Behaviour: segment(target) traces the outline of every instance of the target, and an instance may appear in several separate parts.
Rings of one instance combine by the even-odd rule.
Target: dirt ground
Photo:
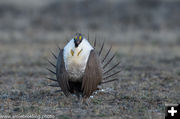
[[[164,119],[165,113],[165,103],[180,103],[180,35],[178,31],[179,17],[177,16],[180,4],[167,3],[157,4],[155,10],[150,8],[143,7],[140,10],[136,7],[134,3],[122,2],[119,3],[106,1],[104,7],[111,6],[109,10],[103,12],[101,3],[92,2],[94,4],[87,3],[91,7],[97,8],[89,11],[82,11],[69,3],[63,2],[63,5],[58,6],[57,1],[44,8],[39,1],[37,5],[35,0],[31,4],[38,8],[26,7],[30,4],[26,3],[24,7],[20,7],[22,0],[18,0],[13,5],[5,1],[0,3],[0,94],[0,116],[20,115],[48,116],[63,119],[117,119]],[[109,67],[113,66],[117,61],[121,62],[119,67],[115,70],[121,69],[122,70],[118,75],[119,81],[104,84],[100,87],[105,91],[97,91],[90,100],[90,106],[80,105],[78,100],[73,96],[66,98],[62,92],[57,92],[59,88],[47,86],[53,82],[46,79],[45,77],[56,77],[45,69],[48,68],[54,69],[48,64],[47,59],[56,62],[51,53],[52,50],[57,56],[58,52],[57,44],[63,48],[67,40],[71,39],[75,33],[80,31],[87,36],[87,32],[90,32],[90,37],[93,41],[96,34],[98,42],[98,49],[103,40],[106,40],[105,46],[103,54],[107,51],[111,44],[113,45],[113,52],[117,52],[117,56]],[[122,13],[119,16],[113,12],[113,8]],[[167,18],[170,13],[173,19],[168,19],[163,22],[164,18]],[[69,4],[73,10],[62,7]],[[76,17],[82,13],[84,17]],[[82,8],[87,4],[82,2]],[[132,7],[124,7],[129,4]],[[106,16],[107,11],[110,17]],[[136,13],[134,9],[139,10]],[[101,7],[98,9],[96,5]],[[62,12],[64,8],[66,12]],[[99,15],[100,12],[105,13]],[[70,15],[74,15],[72,19]],[[67,14],[73,12],[68,16]],[[137,4],[140,5],[141,1]],[[144,4],[147,6],[150,4]]]
[[[180,48],[177,43],[165,44],[155,44],[138,42],[130,43],[117,43],[113,45],[113,50],[118,52],[113,64],[118,60],[120,60],[121,64],[118,69],[121,68],[122,72],[118,75],[119,81],[117,82],[106,84],[101,87],[106,90],[103,92],[98,92],[92,96],[95,96],[90,99],[90,104],[88,108],[84,105],[79,105],[77,99],[73,96],[67,99],[61,92],[57,93],[58,88],[50,87],[46,85],[53,83],[45,79],[46,76],[55,77],[45,69],[50,66],[47,61],[47,58],[54,62],[55,62],[50,52],[52,50],[57,54],[58,50],[56,44],[58,43],[60,47],[63,47],[65,42],[61,41],[52,40],[44,42],[32,40],[30,41],[18,41],[11,43],[6,42],[0,44],[0,68],[1,66],[0,74],[0,115],[34,114],[39,115],[44,115],[46,114],[53,115],[57,118],[71,119],[72,118],[78,119],[79,118],[114,118],[112,119],[121,118],[164,118],[165,103],[179,103],[180,95],[179,91],[180,79]],[[105,48],[110,47],[107,44]]]

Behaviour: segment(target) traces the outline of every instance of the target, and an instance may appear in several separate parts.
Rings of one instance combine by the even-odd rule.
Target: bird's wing
[[[83,94],[84,97],[89,97],[93,92],[94,91],[97,89],[98,83],[99,85],[102,79],[102,72],[99,60],[94,50],[91,50],[88,61],[86,67],[82,82],[82,86]]]
[[[68,96],[69,96],[70,93],[69,90],[68,75],[67,70],[66,72],[65,65],[63,55],[63,49],[61,49],[58,56],[57,60],[56,71],[56,77],[60,87],[61,87],[61,89],[67,97]]]

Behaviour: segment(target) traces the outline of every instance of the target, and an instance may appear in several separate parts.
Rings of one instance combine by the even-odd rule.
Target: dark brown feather
[[[106,78],[102,78],[105,80],[121,72],[121,71],[122,70],[118,71],[110,75],[105,77]]]
[[[54,57],[56,60],[57,58],[57,57],[53,52],[52,50],[51,53]]]
[[[101,48],[99,52],[99,56],[100,56],[104,47],[104,45],[105,41],[103,41]]]
[[[118,63],[114,65],[114,66],[103,73],[104,74],[106,74],[115,68],[121,63],[119,61]]]
[[[67,97],[68,96],[69,96],[70,93],[69,90],[68,75],[67,70],[66,72],[65,65],[63,55],[63,50],[64,49],[60,50],[57,61],[56,70],[57,76],[56,74],[57,80],[58,81],[60,88],[61,86],[61,89]]]
[[[66,41],[67,44],[69,42],[67,38]]]
[[[57,43],[57,47],[60,51],[61,49]]]
[[[55,64],[54,64],[50,61],[48,59],[48,61],[52,66],[56,68]]]
[[[88,97],[97,89],[98,83],[99,85],[102,79],[102,69],[101,71],[100,66],[99,59],[98,59],[96,54],[94,50],[93,49],[90,53],[90,54],[86,67],[82,82],[83,97]]]
[[[116,54],[116,52],[107,62],[103,67],[104,70],[108,65],[114,58]]]
[[[116,78],[114,79],[113,79],[101,82],[101,84],[103,84],[111,82],[118,80],[120,80]]]
[[[54,93],[58,93],[63,91],[61,90],[58,90],[54,91]]]
[[[51,50],[51,54],[55,57],[53,58],[57,59],[57,57]]]
[[[103,64],[109,54],[112,48],[112,44],[105,56],[102,61]]]
[[[59,85],[57,84],[50,84],[47,86],[55,87],[59,87]]]
[[[94,44],[94,49],[96,46],[96,35],[95,37]]]
[[[57,81],[57,80],[52,78],[46,77],[48,79],[52,81],[58,82]]]
[[[56,75],[56,73],[50,69],[48,67],[47,70]]]

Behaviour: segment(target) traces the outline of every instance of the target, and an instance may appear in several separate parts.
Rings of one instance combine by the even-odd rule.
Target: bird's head
[[[75,47],[77,48],[82,41],[83,39],[83,35],[80,33],[76,33],[76,34],[74,38]]]

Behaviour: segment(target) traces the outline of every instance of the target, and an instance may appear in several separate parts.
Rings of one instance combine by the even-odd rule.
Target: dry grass
[[[99,118],[106,119],[110,118],[114,119],[119,118],[149,118],[147,119],[156,118],[164,118],[164,103],[180,103],[179,91],[180,89],[180,55],[179,53],[180,49],[179,45],[175,43],[170,45],[166,44],[155,44],[151,43],[145,44],[143,42],[123,43],[114,44],[114,50],[118,51],[117,57],[114,61],[120,60],[121,64],[118,68],[122,68],[122,72],[118,75],[120,80],[117,82],[103,85],[102,88],[111,88],[111,91],[94,93],[94,98],[90,99],[90,104],[89,108],[84,105],[79,105],[77,99],[73,97],[67,98],[61,93],[56,93],[57,88],[53,88],[46,86],[52,82],[47,80],[43,77],[49,76],[54,77],[45,68],[50,66],[45,58],[50,58],[53,62],[53,58],[48,51],[53,50],[57,52],[56,45],[57,41],[37,42],[33,39],[31,42],[17,41],[13,44],[4,42],[0,43],[0,68],[1,66],[0,75],[0,115],[32,114],[42,115],[47,114],[53,115],[57,118],[67,119],[92,118]],[[60,45],[61,46],[65,45],[63,41]]]

